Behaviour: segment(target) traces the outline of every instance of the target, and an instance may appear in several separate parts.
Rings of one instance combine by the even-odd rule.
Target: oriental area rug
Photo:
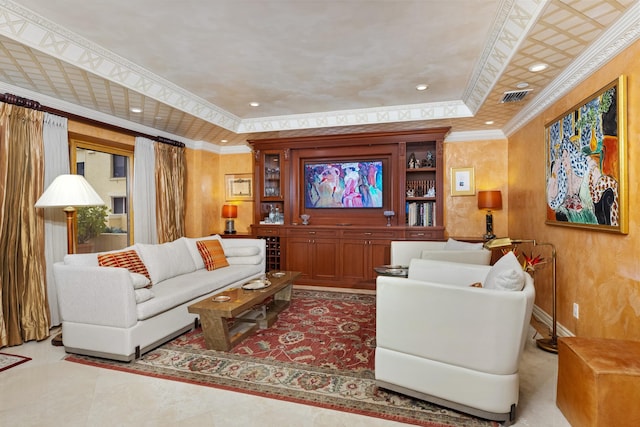
[[[146,354],[138,360],[126,363],[70,354],[65,360],[133,373],[213,387],[402,422],[410,424],[432,427],[454,426],[459,427],[496,426],[496,423],[476,418],[376,387],[374,380],[375,330],[375,295],[294,289],[291,305],[279,315],[278,320],[271,326],[242,341],[229,352],[207,350],[201,328],[196,329],[177,338]]]

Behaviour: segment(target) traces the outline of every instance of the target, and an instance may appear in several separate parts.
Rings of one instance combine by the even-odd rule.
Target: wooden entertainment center
[[[395,240],[444,240],[445,228],[443,221],[443,142],[449,127],[408,131],[249,140],[254,153],[255,216],[251,235],[267,239],[267,270],[291,270],[303,272],[297,283],[329,286],[354,287],[373,282],[377,275],[373,267],[390,263],[390,241]],[[303,214],[310,215],[309,225],[303,225]]]

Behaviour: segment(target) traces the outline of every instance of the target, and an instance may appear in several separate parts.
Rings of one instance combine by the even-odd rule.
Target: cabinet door
[[[309,280],[312,276],[312,259],[311,252],[312,242],[310,238],[304,237],[291,237],[286,239],[286,269],[290,271],[298,271],[302,273],[298,280]]]
[[[355,239],[344,239],[341,243],[341,250],[343,255],[341,261],[341,275],[343,280],[350,283],[363,281],[370,275],[368,271],[369,263],[368,261],[370,249],[367,240]]]
[[[375,267],[390,264],[390,240],[372,240],[370,246],[371,260],[369,272],[369,277],[375,278],[377,275],[374,270]]]
[[[339,270],[338,265],[340,257],[340,248],[334,239],[316,239],[318,238],[312,240],[311,249],[312,278],[317,281],[323,281],[332,282],[338,280],[339,276]]]

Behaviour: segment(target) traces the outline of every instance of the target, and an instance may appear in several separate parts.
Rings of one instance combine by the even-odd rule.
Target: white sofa
[[[489,286],[489,280],[498,281],[496,269],[503,267],[505,255],[491,274],[492,267],[460,263],[415,259],[409,264],[409,278],[377,276],[377,346],[375,356],[375,378],[378,386],[484,418],[509,423],[515,419],[515,410],[519,396],[519,364],[529,327],[535,295],[533,279],[522,270],[517,260],[510,266],[520,270],[523,286],[522,290],[505,290],[470,287],[476,281]]]
[[[196,323],[197,315],[188,312],[186,307],[225,288],[233,287],[264,274],[266,245],[264,239],[222,239],[216,235],[199,238],[181,238],[171,242],[159,245],[136,244],[128,248],[136,251],[146,267],[152,282],[151,288],[134,289],[133,280],[136,276],[124,268],[98,266],[98,254],[78,254],[65,256],[64,261],[54,265],[54,273],[57,287],[59,308],[62,321],[63,343],[67,352],[96,356],[125,361],[129,361],[165,342],[193,328]],[[229,266],[208,271],[197,248],[197,240],[219,239],[225,252]]]
[[[411,260],[415,258],[440,260],[485,265],[489,265],[491,260],[491,251],[483,248],[481,243],[470,243],[449,239],[446,241],[391,241],[391,248],[390,261],[392,265],[408,266]]]

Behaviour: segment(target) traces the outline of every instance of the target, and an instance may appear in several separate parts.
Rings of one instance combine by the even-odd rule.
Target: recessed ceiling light
[[[521,89],[527,88],[529,85],[529,83],[525,82],[521,82],[516,85],[516,88]]]
[[[229,141],[227,139],[223,139],[219,141],[222,143],[226,143]]]
[[[138,107],[131,107],[130,110],[132,113],[140,113],[144,110],[142,108]]]
[[[490,121],[486,121],[485,124],[488,125],[493,125],[494,123],[494,121],[492,120],[488,120]]]
[[[257,102],[253,101],[255,102],[250,102],[249,105],[253,107],[257,107],[261,104],[258,102]]]
[[[416,86],[416,90],[421,91],[423,91],[427,89],[428,87],[428,85],[426,84],[419,84]]]
[[[540,64],[535,64],[529,67],[529,71],[533,72],[537,72],[545,70],[548,66],[549,65],[542,63],[538,63]]]

